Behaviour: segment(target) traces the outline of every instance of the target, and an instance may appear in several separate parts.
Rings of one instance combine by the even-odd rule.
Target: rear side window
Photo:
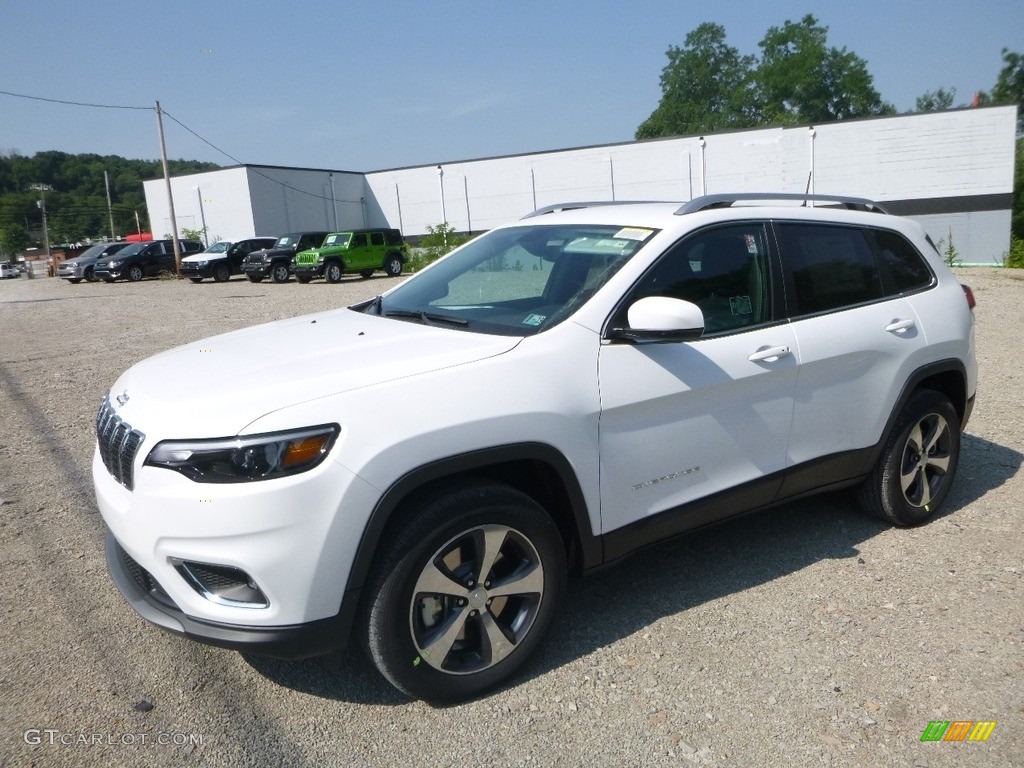
[[[787,294],[791,315],[802,315],[830,311],[881,299],[884,295],[882,281],[872,249],[863,231],[857,228],[807,224],[781,223],[776,226],[787,285]]]
[[[396,230],[390,230],[385,233],[386,235],[386,245],[402,245],[402,237],[400,233]]]
[[[926,288],[932,283],[933,276],[925,260],[916,248],[901,235],[891,231],[878,230],[869,232],[869,238],[873,239],[880,259],[880,265],[888,293],[904,293]]]

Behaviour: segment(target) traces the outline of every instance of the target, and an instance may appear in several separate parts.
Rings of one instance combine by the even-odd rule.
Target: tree
[[[916,99],[915,111],[920,113],[947,110],[952,108],[956,93],[956,88],[951,88],[948,90],[940,86],[937,90],[924,93]]]
[[[663,69],[660,81],[662,97],[657,108],[637,129],[635,138],[640,139],[753,126],[755,120],[751,85],[754,56],[741,56],[737,49],[726,44],[724,26],[704,22],[686,36],[683,47],[670,46],[667,52],[668,62]]]
[[[997,81],[989,97],[992,103],[1003,105],[1017,105],[1020,110],[1024,110],[1024,54],[1012,52],[1005,48],[1000,51],[1005,65],[1000,72]]]
[[[767,124],[800,125],[895,113],[895,108],[884,102],[875,88],[865,60],[845,48],[839,49],[827,45],[827,27],[820,25],[812,14],[808,14],[798,24],[787,20],[783,26],[770,28],[759,45],[762,51],[761,60],[755,74],[762,121]]]
[[[15,223],[10,223],[0,227],[0,252],[7,255],[12,260],[17,252],[23,250],[29,246],[29,239],[27,233],[23,227]]]

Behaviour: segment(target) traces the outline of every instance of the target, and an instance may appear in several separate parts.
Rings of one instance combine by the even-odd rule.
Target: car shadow
[[[889,529],[888,525],[863,513],[848,491],[817,496],[732,520],[644,550],[642,557],[631,557],[609,569],[570,582],[563,607],[552,631],[536,655],[506,686],[512,687],[584,657],[633,634],[662,619],[796,572],[820,561],[858,558],[861,544]],[[245,659],[260,674],[278,684],[314,696],[355,703],[398,705],[409,701],[379,676],[359,648],[354,646],[343,659],[290,662],[250,656]],[[953,515],[1012,478],[1021,467],[1024,456],[1016,450],[970,435],[964,435],[957,480],[939,515],[928,524]]]

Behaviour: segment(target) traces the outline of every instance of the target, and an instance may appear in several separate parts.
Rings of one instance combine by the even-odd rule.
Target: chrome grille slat
[[[98,446],[100,457],[104,465],[117,482],[130,490],[133,490],[133,473],[136,454],[144,439],[144,435],[138,431],[134,430],[115,413],[107,398],[105,398],[98,412],[96,426]]]

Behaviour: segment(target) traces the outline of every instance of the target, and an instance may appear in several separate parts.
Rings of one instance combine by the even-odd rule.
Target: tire
[[[370,278],[374,274],[375,270],[371,269],[367,269],[359,272],[360,276],[364,279]]]
[[[229,264],[221,264],[216,266],[213,272],[213,278],[215,282],[226,282],[230,279],[231,271]]]
[[[911,526],[921,524],[934,515],[951,488],[958,464],[961,440],[959,416],[949,399],[937,391],[924,389],[912,394],[895,423],[878,462],[860,490],[860,502],[868,512],[898,526]]]
[[[142,267],[137,265],[132,265],[127,272],[127,278],[129,282],[137,282],[143,280],[144,274]]]
[[[98,280],[95,276],[93,267],[87,267],[84,272],[84,277],[87,282],[95,282]]]
[[[200,277],[192,277],[188,279],[194,283],[201,283],[204,279]]]
[[[262,276],[255,274],[247,274],[247,277],[251,283],[258,283],[262,282],[263,278]]]
[[[296,275],[296,280],[301,284],[307,284],[311,282],[311,277],[304,275]]]
[[[566,554],[557,526],[533,499],[507,486],[476,483],[424,499],[414,511],[410,522],[397,532],[368,580],[363,642],[374,664],[387,680],[406,694],[437,703],[464,701],[496,686],[516,672],[540,644],[558,609],[566,584]],[[480,574],[481,560],[491,562],[486,574]]]
[[[82,279],[80,278],[68,278],[68,282],[72,284],[76,284],[80,283]]]
[[[327,283],[335,284],[340,282],[342,277],[343,271],[341,264],[335,261],[331,261],[325,265],[324,276]]]
[[[111,284],[115,282],[115,278],[110,277],[107,277],[103,278],[103,281],[109,284]]]
[[[278,263],[271,266],[271,278],[274,283],[287,283],[289,276],[289,270],[287,264],[283,263]]]
[[[386,257],[382,267],[386,274],[391,277],[396,277],[402,274],[403,264],[402,258],[394,254],[391,254]]]

